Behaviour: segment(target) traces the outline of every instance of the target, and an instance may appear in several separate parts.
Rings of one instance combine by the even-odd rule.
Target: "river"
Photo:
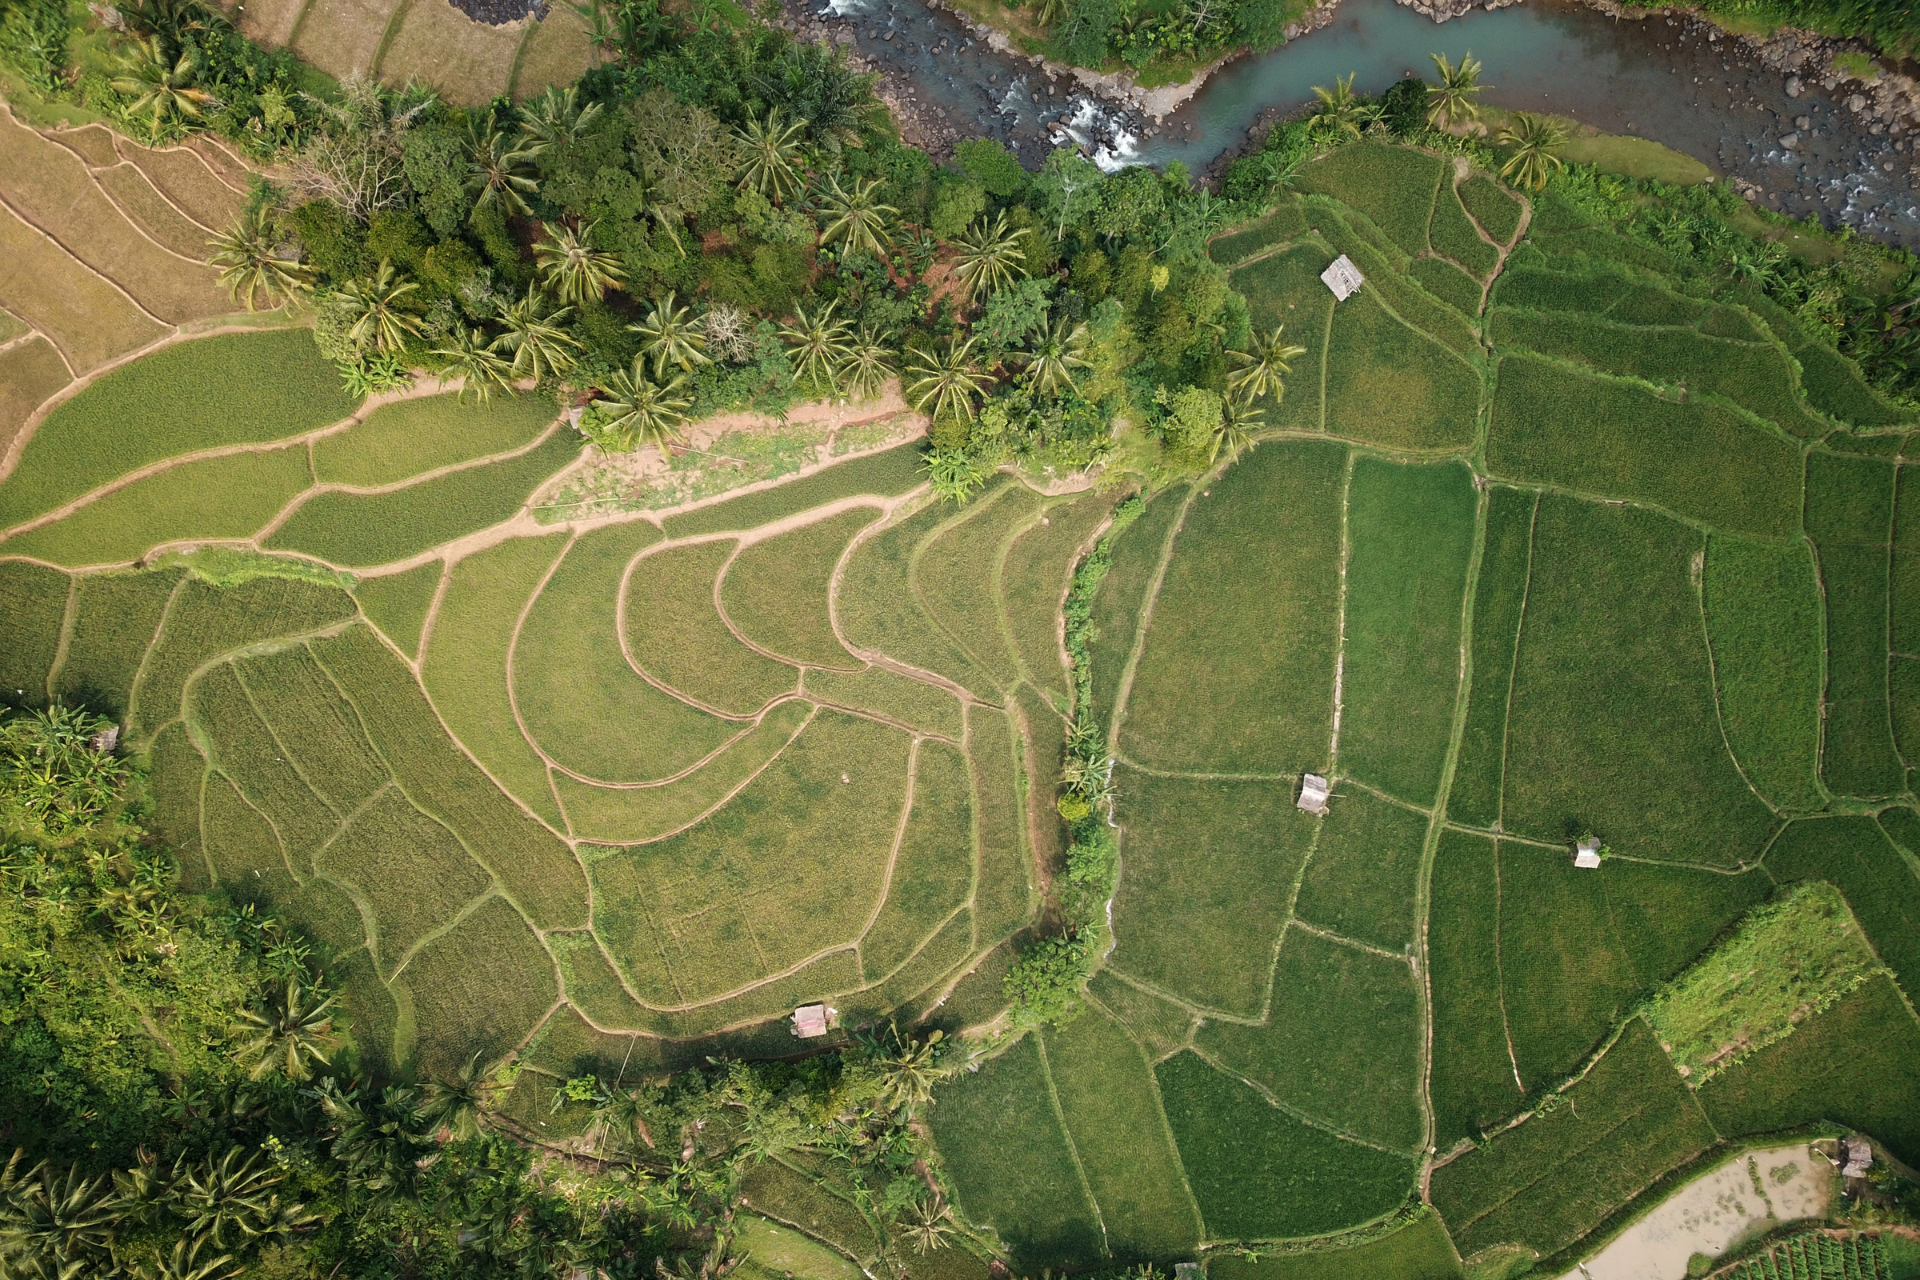
[[[1565,0],[1534,0],[1437,24],[1392,0],[1343,0],[1332,24],[1264,55],[1239,58],[1217,70],[1195,97],[1160,124],[1088,95],[1065,77],[1050,78],[1028,59],[991,50],[952,15],[916,0],[831,0],[808,14],[884,73],[891,91],[949,126],[957,136],[997,136],[1033,165],[1065,134],[1107,167],[1182,161],[1197,174],[1243,143],[1263,113],[1290,112],[1312,101],[1312,87],[1354,72],[1356,89],[1377,93],[1407,73],[1431,72],[1430,52],[1457,58],[1469,51],[1483,63],[1484,100],[1497,106],[1552,111],[1608,132],[1646,137],[1703,161],[1718,174],[1756,184],[1767,207],[1798,216],[1817,215],[1829,226],[1844,223],[1886,241],[1920,248],[1920,188],[1915,181],[1920,135],[1892,129],[1873,135],[1870,121],[1845,110],[1846,85],[1830,93],[1810,78],[1797,98],[1787,96],[1787,73],[1766,67],[1750,46],[1683,17],[1622,21]]]

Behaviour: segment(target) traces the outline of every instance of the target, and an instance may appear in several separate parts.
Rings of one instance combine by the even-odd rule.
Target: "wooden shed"
[[[1337,301],[1344,301],[1360,289],[1364,282],[1364,278],[1350,258],[1342,253],[1321,274],[1321,279],[1335,296]]]
[[[1574,857],[1574,866],[1583,869],[1598,869],[1601,864],[1601,844],[1598,838],[1589,836],[1581,839],[1577,842]]]
[[[825,1036],[835,1025],[837,1012],[822,1003],[798,1006],[792,1014],[793,1034],[799,1038],[814,1038]]]
[[[1309,773],[1303,775],[1301,789],[1297,804],[1300,809],[1323,817],[1328,811],[1328,801],[1330,794],[1330,786],[1327,778]]]

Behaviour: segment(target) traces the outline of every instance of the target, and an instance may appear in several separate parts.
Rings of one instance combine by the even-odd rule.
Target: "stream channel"
[[[1342,0],[1331,24],[1266,54],[1238,58],[1219,68],[1193,98],[1158,124],[1134,109],[1100,99],[1022,55],[993,50],[950,12],[912,0],[792,0],[802,31],[834,39],[882,74],[885,91],[938,134],[956,138],[993,136],[1010,145],[1031,168],[1055,145],[1078,144],[1104,168],[1182,161],[1197,175],[1246,145],[1251,131],[1312,101],[1312,87],[1352,72],[1357,90],[1378,93],[1406,73],[1431,73],[1430,52],[1458,58],[1470,50],[1483,64],[1484,101],[1502,107],[1552,111],[1610,133],[1648,138],[1703,161],[1718,175],[1756,184],[1767,207],[1796,216],[1818,215],[1828,227],[1844,223],[1883,241],[1920,249],[1920,134],[1870,130],[1871,120],[1845,110],[1846,83],[1829,93],[1812,77],[1790,98],[1787,72],[1763,66],[1756,48],[1684,16],[1621,20],[1567,0],[1533,0],[1439,24],[1390,0]]]

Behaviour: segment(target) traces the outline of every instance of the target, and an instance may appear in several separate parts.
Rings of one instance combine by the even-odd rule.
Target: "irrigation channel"
[[[1648,138],[1703,161],[1718,175],[1757,185],[1766,206],[1800,217],[1812,214],[1886,241],[1920,248],[1920,136],[1847,110],[1848,83],[1827,91],[1814,76],[1794,77],[1797,96],[1789,96],[1789,72],[1764,65],[1756,48],[1687,17],[1621,20],[1568,0],[1533,0],[1439,24],[1390,0],[1342,0],[1330,24],[1267,54],[1238,58],[1219,68],[1193,98],[1157,124],[1139,110],[1102,99],[1016,53],[997,52],[949,11],[914,0],[788,0],[801,33],[834,39],[881,73],[886,92],[930,139],[995,136],[1033,166],[1054,146],[1077,143],[1105,168],[1179,160],[1198,175],[1243,146],[1265,121],[1310,103],[1313,88],[1354,72],[1356,90],[1378,92],[1408,73],[1431,73],[1430,53],[1459,57],[1469,51],[1484,63],[1484,101],[1502,107],[1552,111],[1608,132]]]

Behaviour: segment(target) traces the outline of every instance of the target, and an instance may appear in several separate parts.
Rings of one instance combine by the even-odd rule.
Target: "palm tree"
[[[456,1140],[473,1136],[480,1129],[480,1122],[495,1089],[491,1078],[495,1069],[494,1063],[482,1064],[480,1052],[476,1051],[451,1079],[439,1078],[429,1082],[423,1089],[420,1116],[430,1132],[443,1133]]]
[[[1014,358],[1023,365],[1029,384],[1035,391],[1057,396],[1063,391],[1075,389],[1074,370],[1091,367],[1083,354],[1090,343],[1090,333],[1085,323],[1075,324],[1064,317],[1055,320],[1039,338],[1030,352],[1015,353]]]
[[[225,1254],[202,1258],[208,1237],[198,1235],[190,1243],[185,1237],[176,1240],[171,1253],[160,1258],[157,1262],[136,1266],[133,1273],[137,1280],[227,1280],[240,1274],[243,1267],[228,1265],[234,1262],[233,1255]]]
[[[1553,152],[1568,139],[1568,129],[1564,123],[1549,116],[1517,110],[1509,123],[1500,128],[1498,142],[1515,149],[1501,169],[1501,176],[1520,186],[1536,190],[1544,187],[1553,172],[1563,168],[1563,162]]]
[[[563,224],[559,228],[543,223],[544,238],[534,245],[535,257],[545,283],[564,301],[583,309],[590,301],[598,301],[608,289],[622,287],[624,272],[618,255],[595,250],[589,242],[594,223],[590,222],[576,230]]]
[[[496,342],[496,349],[512,353],[510,372],[514,378],[530,377],[540,382],[550,375],[563,375],[573,367],[580,344],[562,325],[572,315],[572,308],[564,305],[555,308],[537,283],[530,283],[525,298],[501,308],[500,319],[505,331]]]
[[[777,106],[769,109],[764,120],[751,118],[735,133],[745,155],[739,171],[739,188],[755,190],[777,204],[797,193],[805,183],[800,167],[801,136],[807,125],[805,119],[784,124],[781,109]]]
[[[1066,15],[1068,6],[1067,0],[1040,0],[1036,13],[1036,19],[1041,26],[1050,28]]]
[[[255,311],[258,296],[270,303],[276,292],[292,303],[311,287],[307,267],[295,258],[281,256],[282,239],[277,233],[270,209],[264,204],[237,219],[231,229],[207,241],[215,251],[208,264],[222,269],[218,279],[236,302],[243,302],[248,311]]]
[[[772,76],[761,78],[760,86],[766,99],[783,107],[789,116],[801,121],[807,137],[817,145],[837,150],[842,144],[854,145],[860,142],[860,130],[885,118],[886,108],[872,96],[873,74],[857,72],[847,66],[840,51],[824,43],[816,44],[789,45]]]
[[[664,377],[667,364],[674,363],[685,373],[691,373],[694,367],[709,365],[712,360],[704,353],[706,344],[701,321],[692,317],[690,308],[677,306],[677,294],[671,291],[663,301],[658,301],[643,322],[627,326],[629,330],[643,336],[641,354],[652,357],[655,379]]]
[[[480,404],[488,403],[493,391],[509,392],[512,388],[511,363],[496,352],[500,339],[488,337],[482,330],[456,324],[446,340],[447,345],[433,349],[432,354],[442,357],[446,362],[440,374],[441,384],[457,376],[464,381],[455,398],[462,399],[468,390],[474,391]]]
[[[907,390],[907,396],[914,407],[935,417],[945,413],[971,420],[974,416],[973,395],[989,386],[992,380],[972,360],[975,337],[969,336],[963,340],[956,335],[947,339],[943,350],[915,350],[908,371],[916,377]]]
[[[1478,95],[1482,87],[1478,81],[1483,66],[1468,51],[1456,67],[1444,54],[1430,54],[1440,78],[1440,86],[1429,89],[1427,117],[1429,123],[1438,128],[1447,129],[1461,122],[1477,121],[1480,113]]]
[[[607,398],[595,403],[590,414],[582,419],[582,429],[596,445],[609,452],[632,452],[651,444],[664,454],[670,445],[684,440],[678,428],[686,421],[690,398],[681,393],[687,377],[679,374],[663,385],[646,377],[644,357],[636,355],[631,370],[617,370],[594,388]]]
[[[855,400],[875,399],[884,385],[895,372],[891,351],[870,327],[864,327],[835,371],[838,378]]]
[[[601,103],[590,103],[583,108],[579,104],[577,87],[565,88],[550,87],[542,96],[524,103],[519,109],[519,125],[523,146],[532,154],[575,141],[596,121],[602,111]]]
[[[262,1164],[259,1150],[243,1158],[243,1149],[235,1144],[217,1162],[210,1154],[193,1166],[175,1165],[170,1191],[174,1212],[186,1222],[185,1231],[208,1238],[217,1249],[259,1234],[259,1225],[274,1217],[278,1204],[270,1190],[282,1180],[280,1175]],[[231,1232],[238,1238],[234,1242],[224,1238]]]
[[[8,1187],[4,1205],[4,1229],[0,1236],[9,1270],[65,1280],[113,1244],[119,1214],[109,1178],[83,1178],[78,1163],[67,1168],[63,1176],[43,1160]],[[9,1176],[15,1164],[9,1161]]]
[[[1305,348],[1284,342],[1284,324],[1265,336],[1255,333],[1248,351],[1230,351],[1225,353],[1237,369],[1227,377],[1230,391],[1244,394],[1250,402],[1270,393],[1277,399],[1284,393],[1283,378],[1290,373],[1290,361],[1305,353]]]
[[[1363,127],[1373,117],[1368,105],[1364,103],[1351,91],[1355,72],[1343,78],[1336,77],[1335,89],[1331,90],[1315,85],[1313,91],[1320,104],[1315,113],[1316,120],[1325,122],[1325,126],[1337,135],[1347,135],[1357,139]]]
[[[258,1080],[279,1070],[292,1082],[306,1080],[313,1063],[328,1064],[328,1054],[335,1040],[330,1011],[336,997],[303,989],[297,976],[287,978],[282,997],[262,1010],[244,1009],[235,1030],[249,1037],[239,1050],[243,1057],[256,1060],[249,1077]]]
[[[465,189],[475,200],[473,216],[477,217],[485,209],[496,207],[509,216],[532,216],[525,196],[537,191],[538,184],[526,171],[538,148],[528,144],[522,136],[510,135],[496,123],[495,115],[491,110],[483,120],[469,121],[468,159]]]
[[[1208,461],[1211,466],[1224,452],[1230,461],[1251,444],[1253,435],[1261,427],[1264,411],[1254,405],[1252,398],[1229,394],[1223,401],[1221,418],[1210,434]]]
[[[810,316],[804,306],[796,306],[794,323],[780,328],[780,337],[788,344],[797,379],[828,391],[838,390],[837,369],[853,351],[846,322],[835,319],[837,299]]]
[[[925,465],[929,478],[931,491],[942,501],[951,500],[959,504],[965,502],[970,495],[984,485],[989,472],[982,463],[961,449],[935,449],[929,456]]]
[[[888,218],[899,214],[898,208],[878,202],[873,195],[880,184],[878,178],[855,182],[853,193],[844,192],[836,178],[830,176],[822,201],[829,218],[821,233],[821,243],[828,244],[844,240],[851,251],[863,251],[883,261],[891,238],[888,231]]]
[[[920,1107],[931,1104],[934,1087],[948,1072],[937,1063],[944,1033],[936,1028],[925,1041],[916,1043],[909,1037],[902,1037],[895,1026],[892,1031],[895,1050],[878,1062],[882,1074],[881,1103],[911,1120]]]
[[[375,276],[350,281],[337,295],[345,314],[351,321],[348,336],[355,349],[362,352],[372,349],[385,353],[402,350],[410,334],[419,334],[423,328],[421,319],[403,306],[407,298],[418,286],[396,271],[390,260],[383,259]]]
[[[150,136],[156,138],[175,114],[190,119],[201,119],[204,107],[218,104],[213,94],[194,85],[197,77],[190,53],[183,50],[175,57],[162,36],[156,34],[134,38],[132,49],[122,58],[122,73],[111,80],[112,89],[131,98],[125,110],[129,116],[151,115]]]
[[[916,1203],[911,1218],[906,1227],[906,1234],[917,1254],[926,1255],[946,1245],[948,1236],[953,1232],[950,1206],[936,1193],[930,1200]]]
[[[990,226],[982,218],[956,241],[960,251],[954,274],[961,283],[969,300],[982,289],[990,293],[1011,282],[1024,272],[1025,253],[1018,245],[1027,228],[1010,228],[1003,210]]]

